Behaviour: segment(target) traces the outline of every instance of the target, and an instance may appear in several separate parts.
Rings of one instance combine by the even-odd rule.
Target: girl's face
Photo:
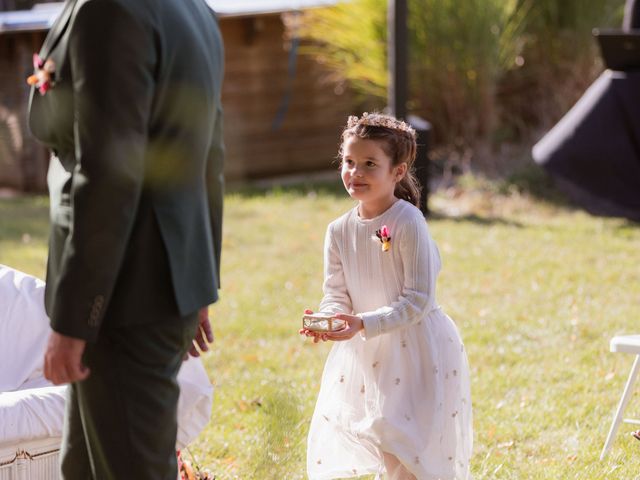
[[[342,181],[350,196],[355,199],[359,200],[361,207],[361,214],[369,213],[376,215],[384,212],[395,200],[394,192],[396,183],[402,179],[406,172],[407,164],[403,163],[392,167],[392,160],[383,149],[380,141],[353,137],[349,137],[344,141],[341,173]]]

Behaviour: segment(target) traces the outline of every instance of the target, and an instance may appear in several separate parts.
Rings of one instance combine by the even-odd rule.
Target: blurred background
[[[604,68],[591,33],[593,27],[621,26],[625,0],[422,0],[408,0],[407,112],[430,121],[432,128],[429,140],[431,178],[450,180],[460,173],[478,170],[490,175],[507,175],[531,165],[530,146],[566,112]],[[326,0],[209,1],[218,14],[226,46],[226,71],[223,99],[225,109],[226,173],[230,182],[322,171],[333,167],[340,132],[349,114],[386,108],[389,77],[387,67],[387,2],[383,0],[330,1]],[[38,49],[63,3],[40,4],[27,0],[0,0],[0,186],[23,191],[44,191],[48,154],[32,140],[25,123],[29,89],[24,80],[32,72],[32,53]]]
[[[611,81],[590,96],[589,112],[570,126],[591,125],[598,134],[576,136],[600,145],[593,153],[574,150],[567,171],[582,171],[592,182],[627,186],[638,214],[640,149],[638,97],[618,94],[637,91],[638,73],[606,70],[591,29],[621,28],[626,0],[407,0],[406,114],[429,122],[430,229],[440,249],[444,267],[438,279],[438,301],[460,327],[471,366],[474,425],[473,478],[480,480],[605,480],[638,478],[638,442],[622,429],[605,461],[598,459],[633,357],[608,352],[613,335],[636,332],[640,300],[640,231],[637,220],[590,215],[572,206],[531,155],[533,145],[540,144],[593,85]],[[336,159],[340,132],[350,114],[389,109],[392,86],[389,52],[398,53],[387,29],[393,0],[208,0],[218,13],[226,47],[226,71],[224,89],[227,194],[225,200],[221,301],[210,309],[216,331],[216,346],[202,359],[216,388],[212,420],[184,456],[213,471],[217,480],[301,480],[305,478],[306,436],[330,344],[311,344],[298,336],[301,311],[315,307],[322,294],[322,247],[326,225],[354,205],[340,184]],[[26,116],[33,51],[37,51],[63,3],[0,0],[0,262],[43,278],[46,266],[49,217],[45,182],[48,154],[28,133]],[[634,392],[628,414],[640,418],[639,392]],[[590,157],[596,167],[583,167]]]

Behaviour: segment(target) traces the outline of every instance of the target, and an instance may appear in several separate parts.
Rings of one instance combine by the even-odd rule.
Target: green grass
[[[475,479],[637,479],[640,444],[628,436],[631,427],[623,425],[608,458],[601,463],[598,458],[631,363],[631,355],[608,353],[608,339],[617,334],[638,332],[640,315],[640,227],[623,220],[596,218],[562,205],[532,198],[520,188],[482,188],[476,186],[439,192],[432,200],[431,231],[440,248],[444,263],[438,286],[439,302],[456,321],[465,341],[472,370],[475,440],[472,468]],[[326,224],[353,205],[339,189],[302,187],[267,191],[238,191],[227,196],[223,254],[223,288],[220,302],[211,309],[217,337],[213,352],[203,358],[216,389],[211,422],[190,449],[201,466],[211,468],[219,479],[304,479],[306,434],[329,344],[314,345],[296,335],[302,309],[316,306],[321,294],[323,237]],[[0,261],[41,276],[45,267],[47,219],[46,201],[39,197],[0,200]],[[635,394],[627,413],[640,415],[640,401]]]
[[[46,254],[48,235],[48,200],[43,197],[21,197],[8,199],[0,197],[0,263],[19,268],[29,273],[43,278],[46,270]]]

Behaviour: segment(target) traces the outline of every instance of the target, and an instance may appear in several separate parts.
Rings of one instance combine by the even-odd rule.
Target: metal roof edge
[[[236,18],[278,14],[293,11],[332,6],[346,0],[273,0],[229,1],[204,0],[214,10],[220,19],[229,18]],[[61,12],[64,2],[48,2],[35,5],[31,10],[24,10],[0,12],[0,35],[6,33],[47,31]]]

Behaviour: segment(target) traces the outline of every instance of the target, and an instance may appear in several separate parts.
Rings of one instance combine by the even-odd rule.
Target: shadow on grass
[[[461,223],[471,223],[482,226],[500,225],[518,228],[522,228],[525,226],[520,222],[510,220],[495,216],[481,216],[474,214],[456,215],[450,214],[452,215],[445,214],[441,212],[434,212],[432,211],[425,217],[429,220],[446,220]]]
[[[341,197],[346,195],[338,172],[328,171],[322,173],[318,176],[312,173],[307,177],[303,174],[286,177],[269,178],[231,184],[227,188],[227,193],[239,195],[245,197],[256,197],[280,193],[305,195],[313,192]],[[531,163],[501,179],[491,181],[493,190],[497,194],[506,195],[516,190],[522,193],[526,193],[537,199],[564,206],[570,206],[568,198],[557,188],[552,178],[538,165]],[[440,180],[443,176],[442,171],[434,164],[430,168],[430,181],[431,187],[441,184]],[[453,178],[460,178],[456,174]]]
[[[292,182],[284,181],[281,183],[276,179],[271,180],[251,182],[243,184],[230,185],[226,190],[226,194],[237,195],[243,198],[251,198],[284,195],[291,195],[306,196],[314,194],[343,198],[347,195],[342,184],[339,179],[333,180],[315,180],[309,181],[301,180],[297,182]]]
[[[614,228],[620,235],[624,236],[629,235],[633,235],[637,232],[640,227],[640,223],[632,220],[624,219],[620,219],[621,223]]]
[[[545,172],[543,168],[535,164],[532,164],[508,177],[503,181],[501,186],[502,192],[508,192],[509,189],[516,188],[521,192],[525,192],[535,198],[565,209],[576,211],[584,211],[595,217],[606,218],[618,218],[623,223],[617,228],[622,229],[628,228],[637,229],[640,225],[640,221],[609,214],[607,211],[601,211],[597,205],[589,209],[581,204],[588,201],[583,202],[579,201],[563,189],[560,183],[556,183],[550,175]]]
[[[305,197],[311,195],[320,195],[329,196],[341,199],[347,197],[344,187],[339,179],[327,180],[303,181],[280,184],[276,178],[270,181],[231,185],[226,193],[232,195],[237,195],[244,198],[274,197],[287,195]],[[459,215],[449,215],[442,212],[432,211],[425,217],[429,220],[450,220],[458,222],[468,222],[480,225],[491,225],[500,224],[519,228],[523,227],[522,223],[494,216],[482,216],[474,214]]]
[[[437,179],[446,178],[446,185],[455,184],[473,188],[482,187],[496,194],[507,195],[517,192],[547,203],[564,208],[573,208],[574,205],[569,198],[558,186],[552,177],[539,165],[531,158],[531,146],[521,146],[506,156],[503,154],[491,155],[492,161],[476,162],[466,167],[448,156],[434,158],[430,161],[428,170],[431,181],[437,185],[441,182]],[[469,177],[478,179],[473,181],[468,182]]]
[[[577,208],[570,200],[568,196],[560,190],[550,175],[545,172],[543,168],[533,163],[531,163],[498,181],[497,190],[499,194],[507,194],[515,190],[521,193],[525,193],[538,200],[541,200],[554,205],[566,208]]]

